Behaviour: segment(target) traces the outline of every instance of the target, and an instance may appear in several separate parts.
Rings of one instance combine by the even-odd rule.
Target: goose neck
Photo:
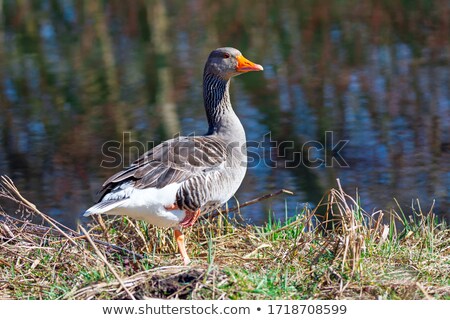
[[[214,134],[221,135],[225,137],[234,137],[241,136],[245,140],[245,132],[238,118],[234,112],[231,104],[229,91],[230,79],[226,80],[212,74],[205,72],[203,82],[203,92],[205,108],[209,127],[207,135],[211,135]]]

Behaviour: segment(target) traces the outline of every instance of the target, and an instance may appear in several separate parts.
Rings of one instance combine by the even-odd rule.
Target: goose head
[[[222,47],[224,48],[219,48],[212,51],[209,56],[205,66],[205,74],[211,74],[216,76],[224,80],[228,80],[232,77],[244,73],[252,71],[262,71],[263,67],[260,65],[252,62],[244,57],[240,51],[234,48],[230,47]]]

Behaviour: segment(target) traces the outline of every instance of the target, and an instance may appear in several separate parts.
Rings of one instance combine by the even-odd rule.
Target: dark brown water
[[[252,155],[261,157],[259,162],[252,162],[245,180],[236,196],[240,202],[283,188],[294,190],[296,196],[275,199],[244,209],[243,214],[250,222],[261,223],[273,211],[277,217],[296,214],[307,202],[313,207],[328,189],[335,186],[337,177],[349,194],[358,189],[363,206],[368,210],[395,207],[394,197],[407,209],[417,197],[426,212],[435,198],[435,212],[445,216],[450,202],[450,164],[449,10],[448,1],[349,1],[229,1],[3,1],[0,5],[0,173],[10,175],[25,195],[42,209],[72,226],[83,211],[93,203],[95,192],[104,180],[121,168],[101,167],[102,161],[112,160],[102,153],[102,146],[109,141],[126,141],[116,165],[127,165],[145,150],[139,143],[159,142],[180,131],[184,134],[206,132],[201,90],[202,69],[208,53],[216,47],[231,46],[239,48],[247,58],[264,66],[266,71],[237,77],[232,83],[232,102],[246,129]],[[349,141],[339,152],[346,164],[330,161],[331,149],[341,140]],[[309,161],[298,161],[302,150]],[[267,146],[283,143],[276,148]]]

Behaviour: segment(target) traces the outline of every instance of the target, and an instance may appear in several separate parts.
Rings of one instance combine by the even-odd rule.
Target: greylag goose
[[[148,151],[128,168],[110,177],[102,186],[99,202],[85,212],[84,216],[95,214],[128,215],[133,218],[143,220],[156,226],[173,228],[178,247],[185,265],[191,263],[185,248],[184,236],[179,227],[191,227],[201,215],[219,208],[232,197],[239,187],[246,173],[247,164],[245,131],[230,103],[229,86],[231,77],[251,71],[262,71],[263,67],[248,60],[236,48],[226,47],[217,49],[211,52],[205,65],[203,79],[203,98],[209,129],[205,135],[179,137],[168,140]]]

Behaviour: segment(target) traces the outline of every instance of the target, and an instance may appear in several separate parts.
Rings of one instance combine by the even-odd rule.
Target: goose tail
[[[103,214],[107,213],[112,210],[124,203],[127,199],[126,199],[118,201],[116,200],[110,200],[102,201],[96,204],[88,209],[84,212],[83,216],[90,216],[94,214]]]

